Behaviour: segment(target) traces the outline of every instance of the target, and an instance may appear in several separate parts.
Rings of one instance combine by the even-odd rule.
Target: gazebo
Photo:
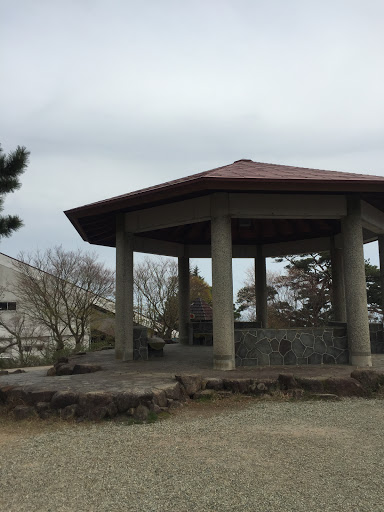
[[[257,319],[262,327],[267,328],[266,258],[311,252],[330,250],[331,254],[334,297],[333,302],[335,320],[347,323],[350,365],[371,366],[371,355],[363,247],[363,243],[379,240],[380,256],[384,259],[384,177],[312,169],[260,163],[243,159],[225,166],[69,210],[65,213],[84,240],[92,244],[116,247],[116,357],[125,360],[133,359],[133,255],[134,251],[178,257],[179,274],[179,312],[180,342],[188,343],[189,304],[189,258],[212,258],[213,320],[213,365],[215,369],[230,370],[235,367],[232,268],[232,258],[255,258]]]

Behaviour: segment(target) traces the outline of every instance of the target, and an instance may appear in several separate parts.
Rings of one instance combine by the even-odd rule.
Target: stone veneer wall
[[[383,323],[370,323],[370,332],[371,350],[372,354],[384,354],[384,342]]]
[[[148,360],[148,341],[147,328],[140,326],[134,326],[133,331],[133,360]]]
[[[273,365],[339,364],[348,364],[349,358],[346,330],[346,326],[327,326],[323,328],[264,329],[256,328],[256,322],[235,322],[235,344],[236,366]],[[134,326],[134,360],[148,360],[148,342],[147,329],[142,326]],[[212,345],[212,322],[190,322],[193,327],[194,344]],[[371,348],[372,354],[384,354],[384,336],[383,323],[370,323],[370,330]],[[197,342],[196,335],[203,337],[201,343]]]
[[[296,365],[319,364],[349,364],[349,355],[346,331],[345,327],[329,327],[320,328],[267,329],[235,329],[235,346],[236,366],[273,365]]]

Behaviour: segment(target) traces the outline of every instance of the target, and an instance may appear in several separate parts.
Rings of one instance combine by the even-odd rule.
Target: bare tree
[[[36,346],[42,345],[42,331],[41,326],[37,325],[34,321],[27,316],[19,305],[18,312],[14,309],[2,309],[0,312],[0,326],[3,332],[0,337],[0,354],[8,353],[12,355],[16,353],[19,359],[20,365],[24,365],[28,361],[28,356]],[[4,286],[0,286],[0,297],[3,301],[6,296],[11,292]],[[6,302],[2,304],[8,304]]]
[[[135,296],[135,309],[139,317],[145,317],[150,323],[151,330],[158,332],[163,337],[171,337],[173,330],[177,329],[178,313],[177,299],[178,289],[178,269],[177,262],[170,258],[147,258],[135,266],[134,274]]]
[[[238,291],[236,301],[237,307],[236,312],[241,314],[242,318],[246,321],[252,322],[256,321],[256,304],[255,281],[255,277],[254,268],[252,267],[246,270],[246,278],[244,282],[244,286]],[[281,296],[284,291],[281,287],[277,287],[277,283],[280,276],[275,273],[267,271],[267,290],[268,312],[268,316],[270,313],[270,304],[279,300],[281,300]]]
[[[178,269],[177,260],[170,258],[147,258],[135,266],[134,273],[134,303],[136,318],[140,321],[150,323],[149,327],[163,337],[168,338],[172,337],[172,332],[178,330]],[[212,299],[211,288],[205,280],[200,276],[197,266],[190,275],[190,302],[199,297],[211,304]]]
[[[9,348],[15,350],[17,353],[20,366],[24,366],[28,364],[31,356],[37,347],[43,346],[42,340],[43,338],[41,326],[40,326],[33,321],[24,313],[18,313],[4,319],[4,315],[0,315],[0,326],[8,332],[9,336],[7,337],[2,337],[0,340],[0,353],[9,352]]]
[[[56,345],[56,350],[62,350],[69,335],[73,337],[77,349],[82,344],[90,324],[95,309],[108,308],[114,289],[114,272],[98,262],[95,254],[79,251],[66,251],[61,246],[27,255],[21,254],[15,264],[19,274],[15,292],[28,316],[38,323],[44,325],[51,333]]]

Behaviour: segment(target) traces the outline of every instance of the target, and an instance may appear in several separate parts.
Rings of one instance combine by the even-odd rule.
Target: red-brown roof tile
[[[207,187],[214,184],[215,181],[222,180],[236,181],[245,180],[250,180],[255,183],[280,182],[285,183],[289,181],[300,182],[326,183],[337,182],[342,183],[348,182],[379,183],[384,184],[384,177],[362,174],[322,170],[309,168],[254,162],[252,160],[242,159],[231,164],[156,185],[85,205],[65,212],[73,212],[80,209],[112,202],[124,199],[128,199],[140,196],[145,196],[150,193],[172,188],[183,185],[187,186],[194,182],[200,181],[204,181]]]
[[[380,176],[332,171],[255,162],[251,160],[243,159],[230,164],[195,174],[86,205],[66,211],[65,213],[84,239],[87,239],[86,226],[89,218],[93,224],[100,215],[105,219],[109,216],[114,217],[119,212],[132,211],[217,191],[240,191],[292,193],[339,193],[380,194],[378,198],[373,197],[372,201],[379,201],[378,208],[384,207],[384,177]]]
[[[213,314],[212,307],[206,302],[199,297],[192,302],[190,306],[190,317],[192,321],[212,321]]]

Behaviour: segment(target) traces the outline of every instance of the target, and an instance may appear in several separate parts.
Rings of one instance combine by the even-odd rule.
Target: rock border
[[[49,368],[47,372],[47,376],[53,377],[54,376],[73,375],[78,374],[93,373],[97,371],[101,371],[103,369],[100,365],[84,363],[76,363],[70,362],[67,357],[60,357],[53,367]],[[86,353],[78,353],[78,355],[82,355]]]
[[[373,370],[355,369],[348,378],[305,378],[286,373],[279,374],[277,379],[227,378],[206,378],[198,374],[185,374],[175,375],[175,382],[158,386],[152,389],[134,389],[116,393],[105,391],[99,391],[80,393],[72,391],[34,390],[26,391],[19,387],[8,385],[0,388],[0,401],[12,411],[15,419],[41,418],[46,419],[57,416],[64,420],[86,420],[97,421],[118,416],[124,416],[139,422],[145,422],[151,419],[151,413],[157,414],[171,411],[182,406],[184,402],[193,399],[209,398],[216,393],[223,395],[242,394],[257,396],[269,395],[279,391],[297,400],[305,396],[326,400],[344,397],[370,397],[384,389],[384,374]]]

